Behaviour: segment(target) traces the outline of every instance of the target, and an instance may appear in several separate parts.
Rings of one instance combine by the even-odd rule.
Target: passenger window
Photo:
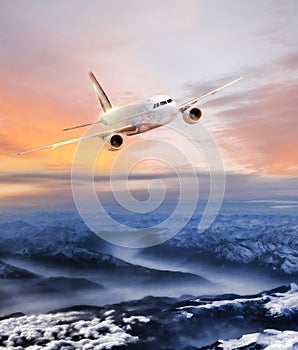
[[[166,101],[162,101],[161,100],[160,105],[164,105],[168,103]]]

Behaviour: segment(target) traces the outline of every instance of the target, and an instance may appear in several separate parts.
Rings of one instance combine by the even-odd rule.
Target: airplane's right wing
[[[228,83],[209,92],[201,96],[188,101],[180,105],[179,106],[180,110],[183,110],[185,107],[196,104],[197,102],[206,97],[212,95],[216,93],[222,89],[227,87],[243,79],[243,76],[240,76],[239,78]]]
[[[13,158],[14,157],[34,152],[46,149],[54,149],[57,147],[74,143],[79,143],[88,139],[90,139],[96,137],[104,138],[109,135],[111,135],[114,133],[130,133],[137,129],[134,125],[130,124],[130,125],[123,126],[118,128],[107,131],[103,131],[93,134],[87,135],[82,137],[64,141],[50,145],[45,146],[30,150],[21,152],[16,154],[12,154]]]

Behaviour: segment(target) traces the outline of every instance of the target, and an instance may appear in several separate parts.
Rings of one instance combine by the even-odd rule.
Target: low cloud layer
[[[73,200],[71,188],[70,173],[66,172],[58,172],[53,171],[46,173],[5,173],[0,175],[1,193],[0,191],[2,209],[6,208],[21,207],[38,207],[39,205],[52,207],[67,206],[73,207]],[[297,199],[298,177],[287,177],[263,175],[228,173],[226,175],[225,200],[241,200],[280,199]],[[148,185],[152,179],[158,179],[163,182],[166,188],[166,199],[176,201],[179,195],[179,181],[174,173],[169,172],[155,175],[153,174],[138,174],[131,175],[128,183],[131,193],[139,200],[145,200],[148,196]],[[95,183],[100,200],[108,203],[114,201],[113,193],[109,176],[95,176]],[[199,199],[204,201],[208,198],[210,191],[210,178],[208,173],[197,173],[197,179],[200,185]],[[190,195],[198,188],[194,186],[194,173],[186,171],[183,175],[183,185],[187,187],[186,190]],[[125,175],[119,175],[112,180],[117,182],[115,191],[127,191],[127,181]],[[81,186],[88,186],[89,180],[82,173],[81,180]]]

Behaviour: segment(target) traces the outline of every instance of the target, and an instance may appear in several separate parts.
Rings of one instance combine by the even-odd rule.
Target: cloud
[[[70,181],[70,172],[53,172],[27,173],[2,173],[0,177],[0,185],[2,189],[0,192],[2,208],[15,207],[36,207],[41,206],[54,207],[73,206],[73,200]],[[283,177],[263,175],[246,174],[226,173],[226,179],[225,200],[236,200],[277,199],[298,199],[298,195],[296,190],[298,186],[298,177]],[[177,201],[180,189],[179,183],[187,187],[185,190],[191,193],[194,189],[193,184],[194,180],[193,173],[187,170],[181,175],[184,178],[179,182],[176,176],[173,172],[167,171],[156,174],[153,173],[149,174],[139,173],[132,174],[129,178],[128,188],[136,199],[143,200],[148,197],[148,183],[153,179],[159,179],[164,183],[166,190],[166,200]],[[115,202],[109,176],[104,175],[95,175],[95,185],[101,202],[109,204]],[[200,202],[208,199],[210,187],[210,178],[208,172],[197,172],[197,176],[200,186],[199,198]],[[127,182],[125,174],[119,174],[113,179],[118,183],[113,187],[118,191],[127,191]],[[82,173],[78,180],[77,185],[83,188],[90,185],[88,178]]]
[[[275,61],[275,66],[280,70],[278,71],[282,70],[284,72],[290,73],[291,76],[295,71],[297,73],[298,68],[297,66],[298,56],[298,52],[290,52],[288,55],[280,58]]]
[[[238,83],[238,92],[226,91],[226,95],[211,99],[206,104],[206,113],[211,114],[210,118],[206,119],[206,125],[210,127],[220,147],[224,149],[225,156],[231,158],[237,162],[240,168],[247,172],[252,172],[263,174],[297,175],[298,143],[297,114],[297,95],[298,91],[297,80],[298,71],[296,63],[298,58],[298,53],[293,52],[286,56],[272,61],[268,64],[257,68],[252,68],[247,72],[246,81]],[[193,94],[197,88],[193,85]]]
[[[215,133],[218,137],[219,143],[238,161],[257,173],[294,175],[298,173],[292,170],[292,166],[296,164],[298,157],[297,105],[296,99],[297,93],[297,86],[291,83],[284,82],[283,86],[270,84],[264,87],[252,90],[242,95],[243,99],[247,101],[246,106],[241,104],[217,113],[222,126]]]
[[[59,173],[55,172],[51,173],[46,172],[48,173],[5,173],[0,175],[0,181],[2,184],[13,183],[19,184],[22,183],[30,183],[32,184],[41,183],[45,181],[69,181],[70,179],[70,174],[68,173]]]
[[[15,145],[8,136],[0,132],[0,149],[2,154],[5,153],[11,153],[15,151]]]

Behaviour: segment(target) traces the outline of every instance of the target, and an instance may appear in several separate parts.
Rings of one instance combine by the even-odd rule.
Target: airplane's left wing
[[[133,125],[131,124],[129,125],[123,126],[118,128],[106,131],[102,131],[94,134],[87,135],[82,137],[64,141],[50,145],[45,146],[30,150],[22,152],[16,154],[12,154],[12,157],[14,157],[34,152],[46,149],[54,149],[57,147],[74,143],[79,143],[88,139],[95,138],[93,137],[98,137],[103,138],[114,133],[121,132],[125,133],[130,132],[137,128]]]
[[[96,120],[98,121],[83,124],[70,127],[64,128],[63,131],[67,131],[79,128],[90,126],[95,124],[102,123],[102,121],[100,120]]]
[[[239,78],[228,83],[207,93],[201,96],[188,101],[180,105],[179,106],[180,110],[183,110],[185,107],[196,104],[197,102],[206,97],[212,95],[216,93],[222,89],[227,87],[243,79],[243,76],[240,76]]]

